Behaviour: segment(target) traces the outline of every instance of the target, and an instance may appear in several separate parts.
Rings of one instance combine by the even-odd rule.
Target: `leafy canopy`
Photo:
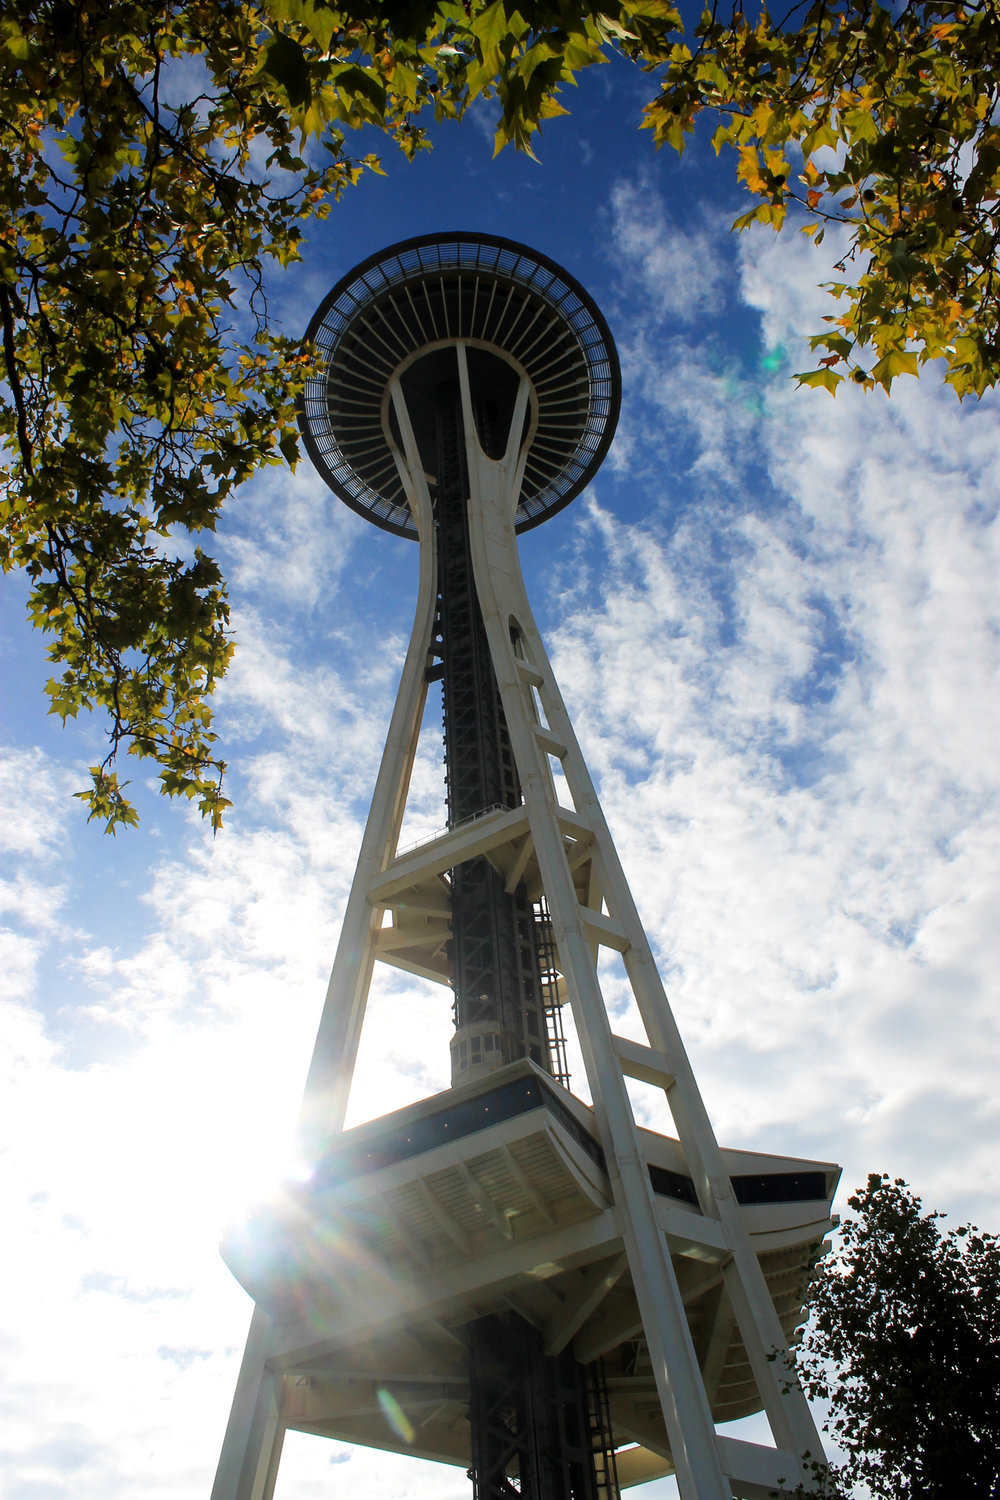
[[[942,1233],[939,1213],[926,1213],[903,1181],[872,1174],[865,1187],[848,1200],[853,1215],[844,1222],[838,1251],[820,1264],[812,1295],[812,1316],[796,1360],[808,1394],[831,1403],[827,1429],[847,1455],[838,1477],[846,1486],[860,1485],[876,1500],[996,1500],[1000,1495],[1000,1238],[965,1226]]]
[[[645,122],[662,141],[678,146],[706,107],[720,116],[713,143],[738,151],[737,175],[759,202],[736,222],[740,229],[755,221],[782,228],[790,200],[804,205],[810,217],[803,230],[821,242],[827,223],[844,225],[848,244],[829,292],[847,305],[811,343],[827,351],[819,369],[799,376],[800,382],[834,389],[846,374],[869,390],[938,357],[958,395],[981,394],[1000,374],[1000,287],[996,265],[1000,227],[1000,11],[994,1],[891,5],[820,2],[794,8],[778,23],[765,11],[752,22],[738,8],[723,18],[714,7],[696,27],[694,50],[678,41]]]
[[[82,798],[111,831],[138,818],[113,767],[119,749],[157,764],[163,792],[193,798],[216,828],[226,807],[208,700],[232,654],[224,579],[196,540],[215,526],[224,499],[263,464],[296,460],[295,407],[309,353],[273,330],[265,293],[266,267],[298,259],[303,219],[323,213],[377,158],[350,156],[348,131],[375,125],[408,156],[427,145],[426,121],[458,119],[478,96],[498,105],[497,145],[529,151],[544,120],[566,112],[556,96],[578,71],[619,51],[656,76],[644,124],[678,150],[704,110],[718,118],[715,146],[735,148],[737,174],[757,203],[742,219],[782,226],[791,200],[805,205],[817,241],[830,220],[845,226],[847,249],[833,293],[845,308],[813,342],[827,354],[801,381],[834,389],[845,373],[865,386],[884,385],[939,356],[957,393],[982,392],[1000,372],[996,263],[1000,154],[994,57],[1000,56],[997,3],[918,3],[887,9],[854,1],[798,7],[781,20],[707,11],[688,46],[672,0],[607,0],[600,9],[568,0],[189,0],[9,0],[0,19],[0,345],[2,352],[0,563],[29,573],[31,620],[51,636],[50,708],[65,719],[86,707],[108,715],[109,749]]]

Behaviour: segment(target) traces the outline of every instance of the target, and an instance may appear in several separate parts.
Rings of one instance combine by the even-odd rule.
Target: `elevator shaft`
[[[616,1490],[600,1484],[598,1476],[613,1473],[606,1462],[595,1464],[595,1446],[603,1448],[596,1420],[600,1407],[588,1386],[588,1372],[566,1350],[557,1356],[545,1356],[539,1331],[514,1313],[487,1316],[468,1326],[470,1357],[470,1424],[472,1431],[473,1500],[609,1500],[617,1500]]]
[[[539,1331],[514,1311],[480,1318],[466,1327],[469,1354],[471,1461],[474,1500],[613,1500],[616,1488],[598,1477],[615,1473],[610,1442],[585,1371],[567,1349],[557,1356],[545,1355]],[[445,752],[450,827],[495,808],[520,806],[521,790],[474,580],[468,521],[469,487],[459,387],[448,381],[435,392],[436,454],[435,516],[438,554],[438,648],[441,654]],[[451,870],[451,945],[456,1033],[453,1045],[453,1083],[526,1056],[551,1072],[539,951],[539,926],[523,883],[508,893],[502,876],[486,858],[477,857]],[[486,412],[479,410],[479,440],[491,451]]]
[[[459,389],[450,383],[437,388],[436,417],[438,463],[436,505],[439,579],[439,619],[449,823],[452,827],[496,807],[520,806],[521,792],[473,576],[467,512],[468,483]],[[534,912],[522,885],[507,893],[502,875],[483,857],[466,862],[451,872],[452,955],[456,1034],[453,1056],[453,1083],[526,1056],[551,1072]]]

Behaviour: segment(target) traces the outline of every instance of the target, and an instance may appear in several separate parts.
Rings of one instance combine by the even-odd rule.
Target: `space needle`
[[[475,1500],[615,1500],[622,1488],[674,1473],[682,1500],[762,1500],[810,1483],[823,1448],[788,1357],[809,1273],[827,1232],[838,1169],[831,1164],[719,1147],[524,589],[515,537],[566,507],[593,478],[612,441],[622,393],[618,360],[607,324],[588,293],[548,257],[499,237],[450,232],[411,239],[368,258],[333,287],[307,330],[319,356],[306,387],[300,422],[310,457],[336,496],[382,529],[414,540],[420,555],[415,616],[303,1099],[297,1150],[310,1171],[228,1233],[222,1253],[256,1305],[212,1500],[271,1500],[286,1429],[451,1463],[468,1472]],[[343,1124],[375,964],[389,964],[437,985],[454,1015],[450,1089],[349,1130]],[[399,845],[417,744],[430,692],[442,695],[447,830],[409,850]],[[630,1079],[661,1089],[673,1128],[668,1135],[641,1128],[632,1109]],[[629,1035],[614,1030],[599,959],[616,953],[632,1004]],[[763,1411],[771,1442],[727,1435],[724,1424]],[[577,1089],[567,1067],[567,1014],[582,1057],[584,1078]]]

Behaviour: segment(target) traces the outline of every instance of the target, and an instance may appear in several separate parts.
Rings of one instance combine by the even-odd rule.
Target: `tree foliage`
[[[658,91],[645,114],[656,141],[679,148],[705,110],[719,119],[715,146],[736,148],[738,176],[757,203],[742,220],[782,225],[792,199],[804,203],[817,241],[831,219],[847,228],[842,280],[830,288],[846,308],[813,342],[829,352],[801,381],[834,389],[845,372],[869,387],[941,356],[958,394],[984,391],[1000,371],[996,264],[1000,155],[994,58],[1000,54],[996,0],[892,7],[847,0],[798,7],[782,19],[706,11],[689,45],[671,0],[441,0],[186,0],[9,0],[0,19],[0,345],[2,352],[0,563],[28,571],[31,620],[51,636],[51,709],[65,718],[86,707],[107,713],[110,745],[84,800],[110,830],[137,818],[113,767],[119,747],[157,764],[163,791],[194,798],[216,827],[226,807],[208,700],[232,653],[224,579],[196,541],[214,526],[225,498],[263,464],[296,459],[294,412],[308,354],[272,327],[265,292],[266,267],[297,259],[303,223],[379,162],[349,154],[350,129],[375,125],[410,156],[427,144],[426,123],[459,118],[478,97],[496,101],[498,145],[528,151],[545,120],[565,111],[557,95],[579,70],[620,52],[655,75]]]
[[[901,1180],[871,1174],[865,1187],[848,1200],[853,1216],[844,1221],[838,1251],[821,1263],[812,1296],[812,1316],[798,1353],[798,1365],[808,1393],[831,1403],[827,1429],[847,1456],[839,1477],[845,1486],[860,1485],[877,1500],[996,1500],[1000,1495],[1000,1238],[966,1226],[942,1232],[939,1213],[922,1213],[922,1205]]]
[[[701,110],[720,114],[714,145],[736,148],[738,176],[759,202],[736,223],[783,225],[790,200],[807,208],[805,231],[820,242],[829,223],[843,226],[847,245],[830,292],[847,305],[811,343],[827,351],[819,370],[799,376],[800,382],[836,388],[845,372],[868,389],[878,382],[888,391],[894,378],[939,357],[957,394],[982,393],[1000,374],[1000,289],[996,259],[1000,234],[1000,12],[994,0],[880,6],[860,0],[820,1],[794,8],[778,23],[765,10],[752,21],[738,7],[724,17],[714,8],[697,26],[695,48],[677,43],[646,121],[658,139],[679,147]]]

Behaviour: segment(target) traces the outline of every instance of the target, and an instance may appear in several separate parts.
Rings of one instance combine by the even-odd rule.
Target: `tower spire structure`
[[[307,386],[301,422],[310,456],[337,495],[385,529],[416,539],[421,559],[415,619],[306,1087],[298,1146],[311,1174],[226,1237],[225,1258],[257,1303],[212,1500],[271,1500],[286,1428],[458,1463],[469,1470],[475,1500],[614,1500],[621,1487],[675,1472],[682,1500],[791,1495],[823,1454],[811,1415],[787,1361],[787,1340],[800,1318],[804,1279],[825,1234],[838,1172],[831,1164],[719,1148],[617,854],[528,603],[515,538],[572,500],[595,473],[612,439],[621,391],[616,352],[600,310],[568,274],[544,256],[503,239],[456,233],[409,240],[365,261],[331,291],[309,326],[322,364]],[[348,1131],[343,1122],[375,963],[383,961],[451,988],[455,1022],[449,1091]],[[448,831],[406,852],[398,845],[428,686],[442,682]],[[619,953],[644,1037],[615,1035],[596,965],[602,946]],[[637,1126],[627,1079],[663,1089],[676,1134],[660,1136]],[[570,1005],[592,1103],[586,1104],[567,1087],[562,1007]],[[773,1443],[747,1443],[719,1433],[717,1423],[764,1410]]]

